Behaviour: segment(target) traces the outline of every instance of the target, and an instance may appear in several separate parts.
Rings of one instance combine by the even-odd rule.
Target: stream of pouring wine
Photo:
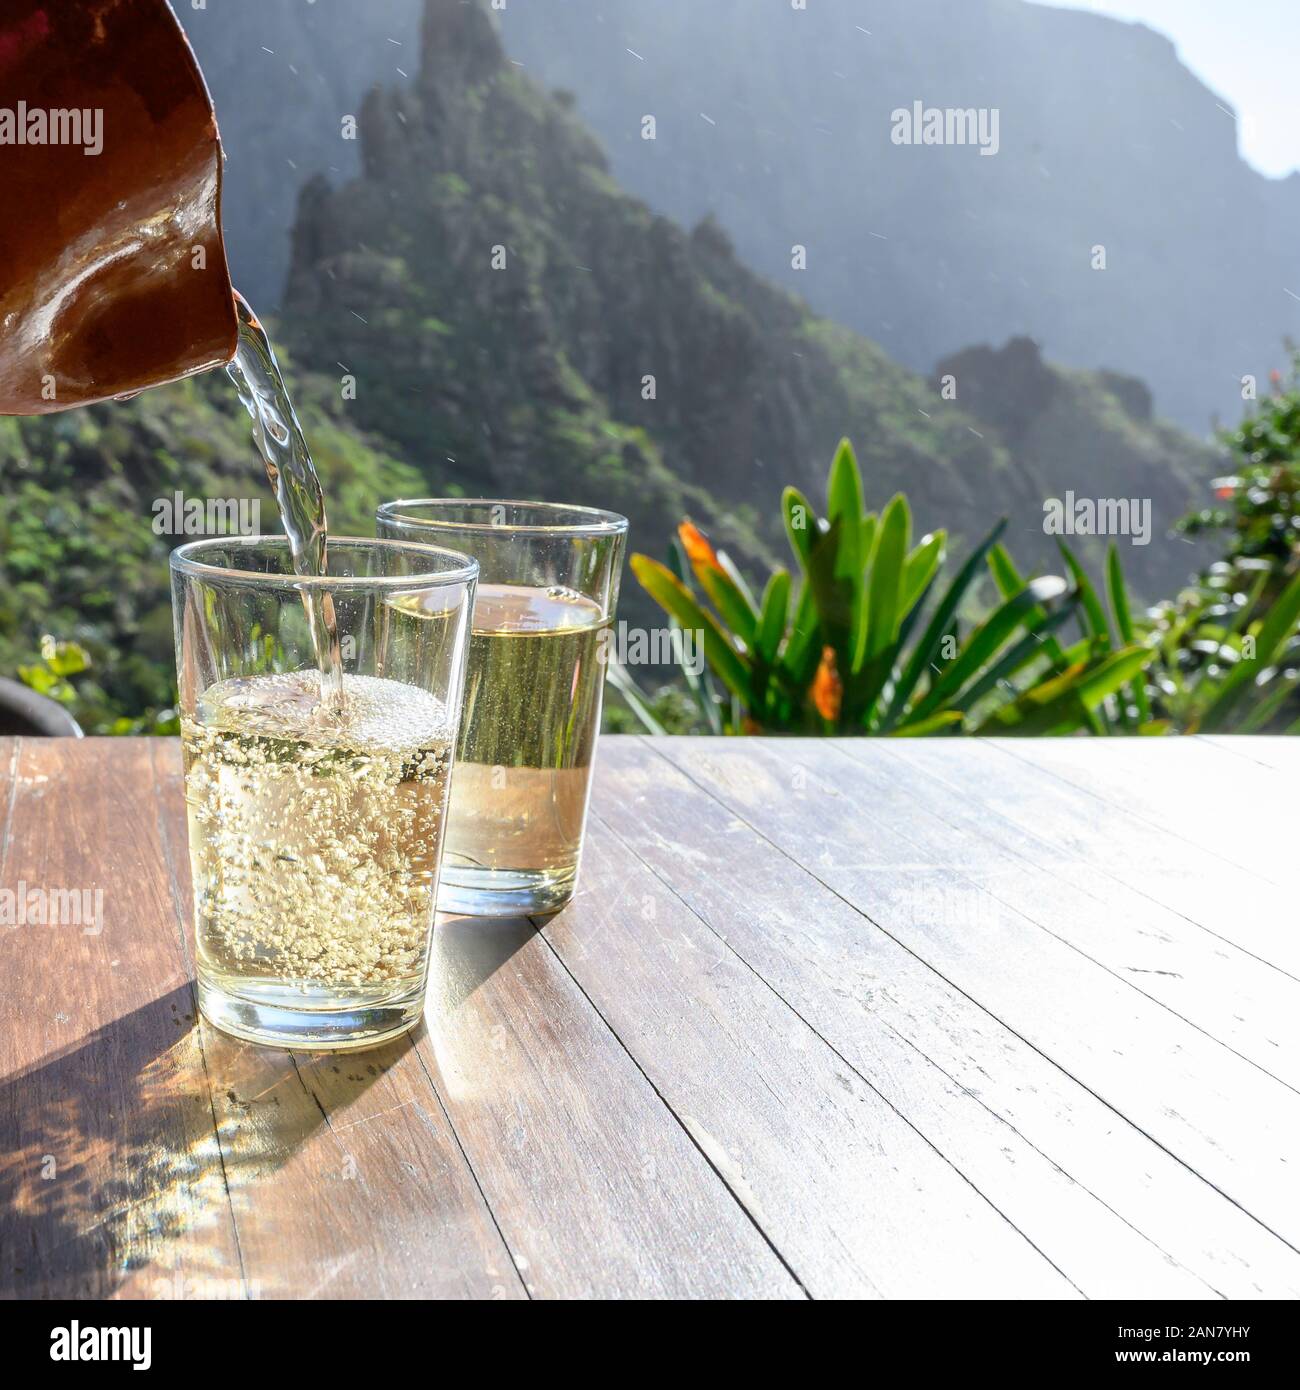
[[[253,422],[254,440],[261,455],[289,542],[295,574],[310,577],[327,573],[327,520],[322,488],[267,335],[248,303],[236,292],[239,323],[237,351],[227,370]],[[342,707],[342,663],[333,598],[328,592],[317,594],[304,585],[303,599],[321,681],[321,702],[327,711]]]

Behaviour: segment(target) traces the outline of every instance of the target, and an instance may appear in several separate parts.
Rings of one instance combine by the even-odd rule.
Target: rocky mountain
[[[362,176],[337,187],[318,177],[302,193],[283,323],[300,361],[356,379],[353,417],[420,470],[431,486],[497,495],[538,495],[623,508],[634,520],[634,545],[655,551],[685,510],[751,556],[777,545],[776,504],[785,482],[818,492],[836,439],[847,433],[858,447],[874,503],[907,490],[924,526],[944,525],[969,539],[1007,513],[1026,564],[1054,558],[1042,526],[1044,498],[1070,488],[1082,495],[1117,488],[1152,498],[1157,536],[1187,508],[1211,470],[1210,452],[1152,418],[1141,384],[1112,375],[1067,373],[1043,363],[1031,344],[964,354],[943,372],[956,377],[947,390],[895,364],[880,347],[823,318],[743,265],[719,224],[707,219],[688,232],[623,192],[568,98],[547,93],[508,59],[485,8],[455,0],[428,0],[420,71],[409,86],[372,90],[361,113]],[[1189,566],[1184,546],[1166,542],[1135,552],[1133,569],[1144,588],[1180,582]],[[983,380],[1023,358],[1034,368],[1007,378],[1017,415],[992,410]]]
[[[1170,510],[1178,508],[1190,470],[1195,476],[1195,506],[1208,501],[1207,481],[1217,454],[1192,449],[1182,431],[1154,417],[1150,391],[1140,380],[1110,371],[1066,370],[1044,361],[1037,343],[1016,337],[1000,349],[971,347],[940,362],[930,381],[939,392],[945,381],[957,384],[963,409],[976,418],[979,429],[998,441],[1043,488],[1038,501],[1072,492],[1079,498],[1152,499],[1153,524],[1148,553],[1126,550],[1125,561],[1147,592],[1172,593],[1196,562],[1186,538],[1169,534]],[[1082,537],[1073,543],[1100,566],[1103,542]],[[1011,544],[1019,549],[1024,542],[1013,527]],[[1030,526],[1041,530],[1042,506]]]
[[[359,166],[357,141],[345,138],[344,119],[356,113],[363,94],[378,82],[400,82],[419,65],[420,0],[235,0],[205,0],[201,6],[178,0],[172,5],[196,51],[215,102],[228,163],[223,193],[223,213],[234,280],[263,316],[278,309],[289,259],[290,237],[299,190],[307,178],[319,171],[339,180],[356,175]]]
[[[1140,25],[1013,0],[816,0],[799,10],[785,0],[515,0],[493,11],[511,59],[549,87],[572,91],[580,117],[608,150],[612,176],[656,211],[690,226],[712,213],[748,266],[797,293],[820,313],[879,342],[893,358],[921,372],[965,345],[1030,335],[1056,362],[1125,372],[1150,383],[1158,413],[1202,435],[1213,412],[1229,423],[1241,417],[1240,377],[1285,366],[1284,335],[1299,336],[1300,224],[1300,177],[1270,181],[1239,159],[1232,110],[1181,64],[1170,40]],[[178,6],[212,84],[231,161],[226,214],[237,275],[255,302],[275,307],[285,280],[294,197],[305,176],[319,170],[338,182],[357,173],[356,144],[341,138],[341,122],[375,83],[400,84],[417,69],[421,0],[266,0],[235,6],[213,0],[202,11]],[[985,158],[977,148],[894,144],[894,112],[914,105],[998,112],[998,154]],[[807,269],[792,269],[793,245],[807,247]],[[646,115],[655,116],[655,140],[644,139]],[[1096,246],[1105,247],[1106,269],[1094,269]]]
[[[1241,417],[1240,377],[1288,365],[1283,339],[1300,328],[1300,175],[1273,181],[1239,158],[1234,114],[1226,102],[1183,66],[1170,39],[1147,28],[1076,10],[1005,0],[817,0],[798,10],[785,0],[554,0],[546,5],[510,4],[499,15],[507,50],[541,81],[575,91],[581,115],[610,151],[612,171],[626,188],[680,221],[714,213],[753,269],[798,291],[817,310],[877,340],[898,360],[921,371],[963,345],[1032,335],[1053,359],[1074,367],[1116,369],[1149,382],[1159,412],[1200,434],[1216,411],[1227,424]],[[897,144],[894,112],[922,107],[997,113],[997,155],[966,145]],[[808,270],[792,271],[790,247],[808,246]],[[656,140],[641,138],[646,114],[656,116]]]

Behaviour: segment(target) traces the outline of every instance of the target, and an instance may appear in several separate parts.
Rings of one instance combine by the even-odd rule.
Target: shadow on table
[[[99,1030],[74,1049],[0,1082],[0,1297],[104,1297],[152,1265],[157,1272],[131,1291],[159,1297],[243,1297],[238,1267],[231,1257],[231,1195],[243,1183],[281,1166],[327,1120],[292,1055],[243,1045],[207,1029],[202,1046],[194,1024],[193,987],[188,983]],[[349,1067],[332,1085],[330,1112],[343,1108],[412,1047],[406,1038],[364,1055],[366,1065]],[[166,1256],[182,1239],[185,1243],[183,1288]]]
[[[434,935],[430,969],[428,1016],[436,1020],[439,1013],[446,1014],[462,1006],[480,986],[485,983],[537,934],[531,922],[524,918],[490,918],[446,915],[440,916]]]
[[[395,1043],[359,1054],[299,1056],[236,1042],[212,1029],[196,1031],[192,984],[187,983],[93,1033],[76,1047],[0,1082],[0,1297],[102,1298],[131,1281],[131,1294],[165,1297],[244,1297],[230,1223],[248,1185],[283,1167],[313,1134],[360,1096],[420,1040],[425,1024]],[[458,1008],[536,934],[526,919],[446,918],[439,919],[431,961],[430,1020]]]

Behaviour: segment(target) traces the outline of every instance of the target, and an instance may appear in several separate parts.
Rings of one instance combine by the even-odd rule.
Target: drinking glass
[[[378,510],[378,529],[382,536],[442,544],[475,557],[481,568],[469,643],[465,698],[439,897],[441,910],[489,916],[551,913],[568,901],[575,889],[602,706],[607,638],[614,618],[627,524],[622,516],[589,508],[536,502],[448,499],[391,501]]]
[[[426,545],[379,540],[330,539],[324,575],[296,575],[285,537],[211,539],[181,546],[170,557],[194,908],[198,1003],[205,1018],[226,1033],[278,1047],[329,1050],[375,1046],[411,1028],[422,1012],[477,566],[473,560]],[[312,606],[332,601],[343,675],[342,698],[323,699]]]

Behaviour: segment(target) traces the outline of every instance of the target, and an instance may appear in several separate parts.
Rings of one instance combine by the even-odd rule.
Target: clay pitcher
[[[237,318],[220,226],[221,150],[211,101],[191,47],[165,0],[0,0],[0,414],[41,414],[131,393],[228,363],[236,349]]]

